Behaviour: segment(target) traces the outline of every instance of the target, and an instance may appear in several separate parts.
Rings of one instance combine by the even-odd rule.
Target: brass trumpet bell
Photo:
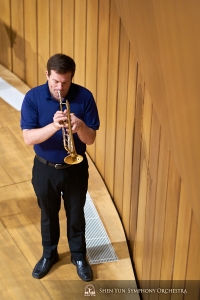
[[[66,156],[64,159],[64,162],[67,164],[77,164],[83,161],[83,157],[80,155],[76,154],[75,156],[73,155]]]

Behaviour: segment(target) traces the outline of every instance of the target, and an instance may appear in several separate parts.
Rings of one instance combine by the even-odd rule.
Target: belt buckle
[[[61,164],[55,164],[55,168],[58,169],[60,169],[64,166]]]

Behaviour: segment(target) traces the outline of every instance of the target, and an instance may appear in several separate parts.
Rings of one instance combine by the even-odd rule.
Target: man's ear
[[[47,79],[49,79],[48,73],[47,69],[45,72]]]

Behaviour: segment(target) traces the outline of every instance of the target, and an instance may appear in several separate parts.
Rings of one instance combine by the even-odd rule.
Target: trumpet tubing
[[[68,100],[66,100],[65,105],[66,103],[68,129],[68,133],[66,130],[65,126],[66,122],[63,122],[62,132],[63,142],[64,149],[70,154],[64,158],[64,162],[68,164],[77,164],[81,162],[82,162],[83,158],[81,155],[77,154],[75,147],[74,141],[71,124],[70,119],[70,106]],[[58,92],[58,93],[60,105],[60,110],[63,111],[62,106],[63,105],[61,96],[60,91],[59,89]]]

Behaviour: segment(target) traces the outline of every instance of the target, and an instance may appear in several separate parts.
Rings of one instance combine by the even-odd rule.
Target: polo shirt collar
[[[69,101],[74,98],[77,92],[77,88],[76,84],[72,83],[71,83],[67,96],[64,98],[67,99]],[[46,85],[46,98],[49,99],[54,99],[51,94],[49,89],[48,82],[47,80]]]

